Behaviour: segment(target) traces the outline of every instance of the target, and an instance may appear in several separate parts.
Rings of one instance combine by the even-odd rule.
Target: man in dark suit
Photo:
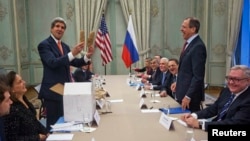
[[[173,78],[168,81],[170,81],[169,83],[171,84],[169,88],[168,86],[169,92],[168,94],[172,97],[172,98],[176,100],[176,96],[175,91],[176,84],[178,72],[179,61],[177,59],[173,58],[171,58],[170,60],[169,58],[168,66],[169,70],[171,73],[172,77],[170,78]]]
[[[144,74],[142,78],[141,82],[147,85],[148,84],[150,83],[154,85],[155,84],[156,84],[161,81],[160,74],[161,76],[161,71],[159,67],[159,65],[160,61],[158,59],[154,58],[151,60],[152,75],[150,75]]]
[[[145,89],[148,90],[146,89],[156,90],[160,90],[159,94],[160,94],[161,97],[164,97],[168,95],[168,92],[167,87],[170,87],[170,83],[168,83],[168,80],[171,79],[171,74],[168,70],[168,59],[164,57],[162,59],[161,57],[160,64],[159,68],[161,72],[160,73],[158,77],[154,83],[151,84],[153,85],[145,85]]]
[[[89,68],[90,64],[88,64],[81,67],[82,68],[78,68],[74,71],[73,75],[76,82],[91,82],[92,75],[94,75],[94,73],[89,70]]]
[[[227,87],[222,90],[219,97],[218,98],[212,105],[200,111],[190,114],[185,114],[181,116],[181,119],[186,122],[189,126],[191,126],[195,128],[200,128],[207,131],[208,124],[209,125],[230,125],[234,124],[237,125],[250,124],[250,90],[249,86],[250,82],[250,70],[247,66],[241,65],[236,65],[230,69],[228,76],[226,76],[227,83]],[[198,119],[207,119],[209,118],[213,118],[211,122],[207,121],[201,122],[198,121]],[[230,102],[230,97],[235,97],[231,100]]]
[[[76,55],[82,51],[84,47],[84,41],[78,44],[70,50],[69,46],[63,42],[60,41],[66,29],[66,22],[62,17],[57,17],[52,21],[50,30],[52,34],[46,39],[39,43],[38,48],[39,53],[43,66],[43,75],[40,92],[39,93],[39,98],[44,100],[44,105],[46,109],[47,115],[46,127],[49,131],[51,129],[51,125],[55,124],[59,117],[63,116],[63,99],[62,95],[60,95],[50,90],[51,87],[58,83],[64,84],[66,82],[71,82],[72,80],[70,69],[70,66],[79,67],[86,65],[94,51],[94,47],[89,47],[87,53],[81,58],[76,58]]]
[[[201,110],[200,109],[200,105],[201,103],[204,99],[204,83],[205,69],[206,57],[207,57],[205,44],[203,42],[198,34],[198,32],[200,27],[200,23],[197,18],[189,17],[184,20],[181,27],[181,31],[183,34],[183,39],[184,37],[186,43],[184,47],[179,60],[178,77],[176,85],[176,96],[177,100],[181,105],[183,109],[188,109],[192,111],[192,112]]]

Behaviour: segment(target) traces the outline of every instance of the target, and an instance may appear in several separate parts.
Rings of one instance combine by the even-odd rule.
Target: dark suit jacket
[[[4,126],[3,117],[0,117],[0,141],[5,141],[6,139],[5,140]]]
[[[18,101],[14,101],[12,105],[11,104],[10,113],[4,117],[5,133],[7,141],[38,141],[39,139],[39,134],[43,134],[45,135],[48,133],[46,129],[40,122],[37,118],[36,115],[36,110],[32,104],[32,103],[28,101],[28,100],[24,95],[24,100],[26,104],[27,104],[29,108],[26,108],[22,102]]]
[[[174,99],[175,99],[175,95],[173,95],[173,93],[171,89],[172,82],[173,83],[175,83],[177,78],[176,77],[176,76],[172,74],[168,77],[170,78],[167,80],[166,90],[167,94],[173,98]]]
[[[38,49],[43,66],[43,75],[41,87],[39,95],[39,98],[42,98],[51,100],[62,101],[62,96],[50,90],[51,89],[49,88],[58,83],[64,84],[66,82],[70,82],[70,65],[77,67],[82,67],[80,66],[86,65],[86,63],[83,58],[76,58],[70,62],[67,55],[70,51],[70,50],[69,46],[62,42],[62,46],[64,53],[64,55],[61,54],[54,39],[51,36],[41,42],[38,46]]]
[[[163,73],[162,71],[160,75],[160,79],[158,83],[159,84],[152,84],[156,86],[153,87],[153,90],[160,90],[161,91],[166,90],[167,92],[167,86],[169,85],[168,82],[169,78],[170,80],[171,74],[168,70],[166,73],[165,79],[163,85],[162,83]]]
[[[156,72],[152,71],[152,74],[150,78],[148,79],[149,83],[152,83],[154,85],[159,85],[161,83],[161,79],[162,75],[160,70],[159,67],[154,71]]]
[[[250,124],[250,87],[248,87],[248,89],[238,96],[233,102],[229,108],[225,116],[223,117],[221,121],[217,121],[217,115],[222,111],[223,107],[228,100],[231,94],[230,90],[227,88],[226,88],[222,90],[220,95],[216,101],[210,106],[201,111],[195,113],[197,114],[199,119],[205,119],[213,117],[215,118],[210,122],[205,122],[205,127],[207,131],[207,125],[223,125],[228,124],[226,125],[233,124],[239,125],[246,124]]]
[[[180,104],[185,95],[191,98],[190,106],[190,110],[192,111],[196,111],[200,109],[200,104],[204,99],[204,86],[205,66],[207,54],[206,53],[206,48],[203,42],[199,36],[196,36],[190,43],[186,49],[180,57],[179,61],[178,76],[176,87],[176,94],[177,100]]]
[[[77,68],[73,74],[74,78],[76,82],[90,82],[90,79],[93,77],[91,76],[95,73],[93,73],[88,70],[87,69],[84,73],[83,70],[80,68],[78,68],[78,70]]]

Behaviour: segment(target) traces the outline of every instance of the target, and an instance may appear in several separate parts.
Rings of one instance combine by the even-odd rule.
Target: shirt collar
[[[187,41],[188,45],[187,43],[187,47],[189,44],[189,42],[190,44],[192,40],[198,36],[198,34],[194,34],[194,35],[190,37]]]
[[[249,86],[247,87],[241,91],[235,94],[235,99],[237,97],[248,89]]]
[[[58,45],[59,40],[56,39],[53,35],[52,33],[51,36]]]

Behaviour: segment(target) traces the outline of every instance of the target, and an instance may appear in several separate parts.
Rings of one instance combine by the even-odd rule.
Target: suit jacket
[[[148,79],[149,83],[152,83],[154,85],[159,85],[161,83],[161,79],[162,75],[161,73],[162,73],[159,68],[159,67],[154,71],[156,72],[152,71],[152,74],[150,78]]]
[[[164,81],[164,82],[162,85],[163,72],[161,72],[160,77],[160,79],[158,83],[156,84],[152,84],[156,86],[153,87],[153,90],[160,90],[161,91],[166,90],[167,92],[167,87],[169,84],[169,82],[168,82],[171,76],[171,74],[168,70],[166,73],[166,75]]]
[[[207,131],[208,124],[209,125],[223,125],[228,124],[226,125],[233,124],[239,125],[246,124],[250,124],[250,99],[250,87],[248,87],[246,91],[245,91],[236,98],[230,106],[226,114],[222,119],[221,121],[217,121],[217,115],[222,111],[223,107],[228,100],[231,94],[230,90],[228,88],[224,88],[221,92],[219,97],[218,98],[212,105],[208,107],[203,110],[196,112],[197,115],[199,119],[205,119],[214,117],[211,122],[205,122],[205,127]]]
[[[173,93],[171,89],[171,85],[176,82],[177,78],[176,79],[176,75],[171,74],[168,80],[167,81],[166,90],[168,95],[172,97],[174,99],[175,99],[175,95],[173,95]]]
[[[62,46],[64,54],[64,55],[61,54],[54,39],[50,36],[39,44],[38,47],[39,54],[43,65],[43,75],[41,87],[39,95],[39,98],[42,98],[51,100],[62,101],[62,96],[50,90],[51,89],[49,88],[58,83],[64,84],[66,82],[70,82],[71,78],[70,73],[70,65],[77,67],[80,67],[87,64],[87,62],[85,62],[83,58],[76,58],[74,59],[70,62],[67,54],[71,51],[68,45],[63,42],[62,41]]]
[[[3,117],[0,117],[0,141],[5,141],[6,139],[5,140],[4,126]]]
[[[207,54],[206,53],[206,48],[203,42],[199,36],[199,35],[196,37],[191,41],[186,49],[180,57],[179,61],[178,76],[176,87],[176,97],[178,102],[181,103],[182,99],[186,96],[190,97],[191,99],[190,106],[190,110],[192,111],[196,111],[199,107],[195,107],[194,110],[193,109],[192,105],[196,105],[194,106],[200,105],[201,101],[205,100],[204,99],[204,86],[205,66]]]
[[[38,141],[39,139],[39,134],[43,134],[45,135],[48,133],[46,129],[40,122],[37,118],[36,115],[36,110],[32,104],[32,102],[31,104],[25,96],[24,95],[24,100],[26,104],[27,104],[29,108],[26,108],[22,102],[18,101],[14,101],[12,105],[11,104],[10,113],[4,117],[5,133],[7,141]]]
[[[74,78],[76,82],[90,82],[90,79],[93,77],[91,76],[95,73],[90,72],[92,71],[87,70],[86,69],[84,73],[83,70],[80,68],[78,68],[78,70],[77,68],[73,74]]]

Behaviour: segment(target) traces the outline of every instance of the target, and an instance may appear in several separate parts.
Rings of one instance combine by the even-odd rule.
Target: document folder
[[[169,114],[177,114],[186,113],[190,113],[191,111],[187,109],[185,110],[184,110],[180,107],[171,107],[173,108],[169,108]],[[160,111],[166,114],[168,114],[168,108],[159,108]]]

